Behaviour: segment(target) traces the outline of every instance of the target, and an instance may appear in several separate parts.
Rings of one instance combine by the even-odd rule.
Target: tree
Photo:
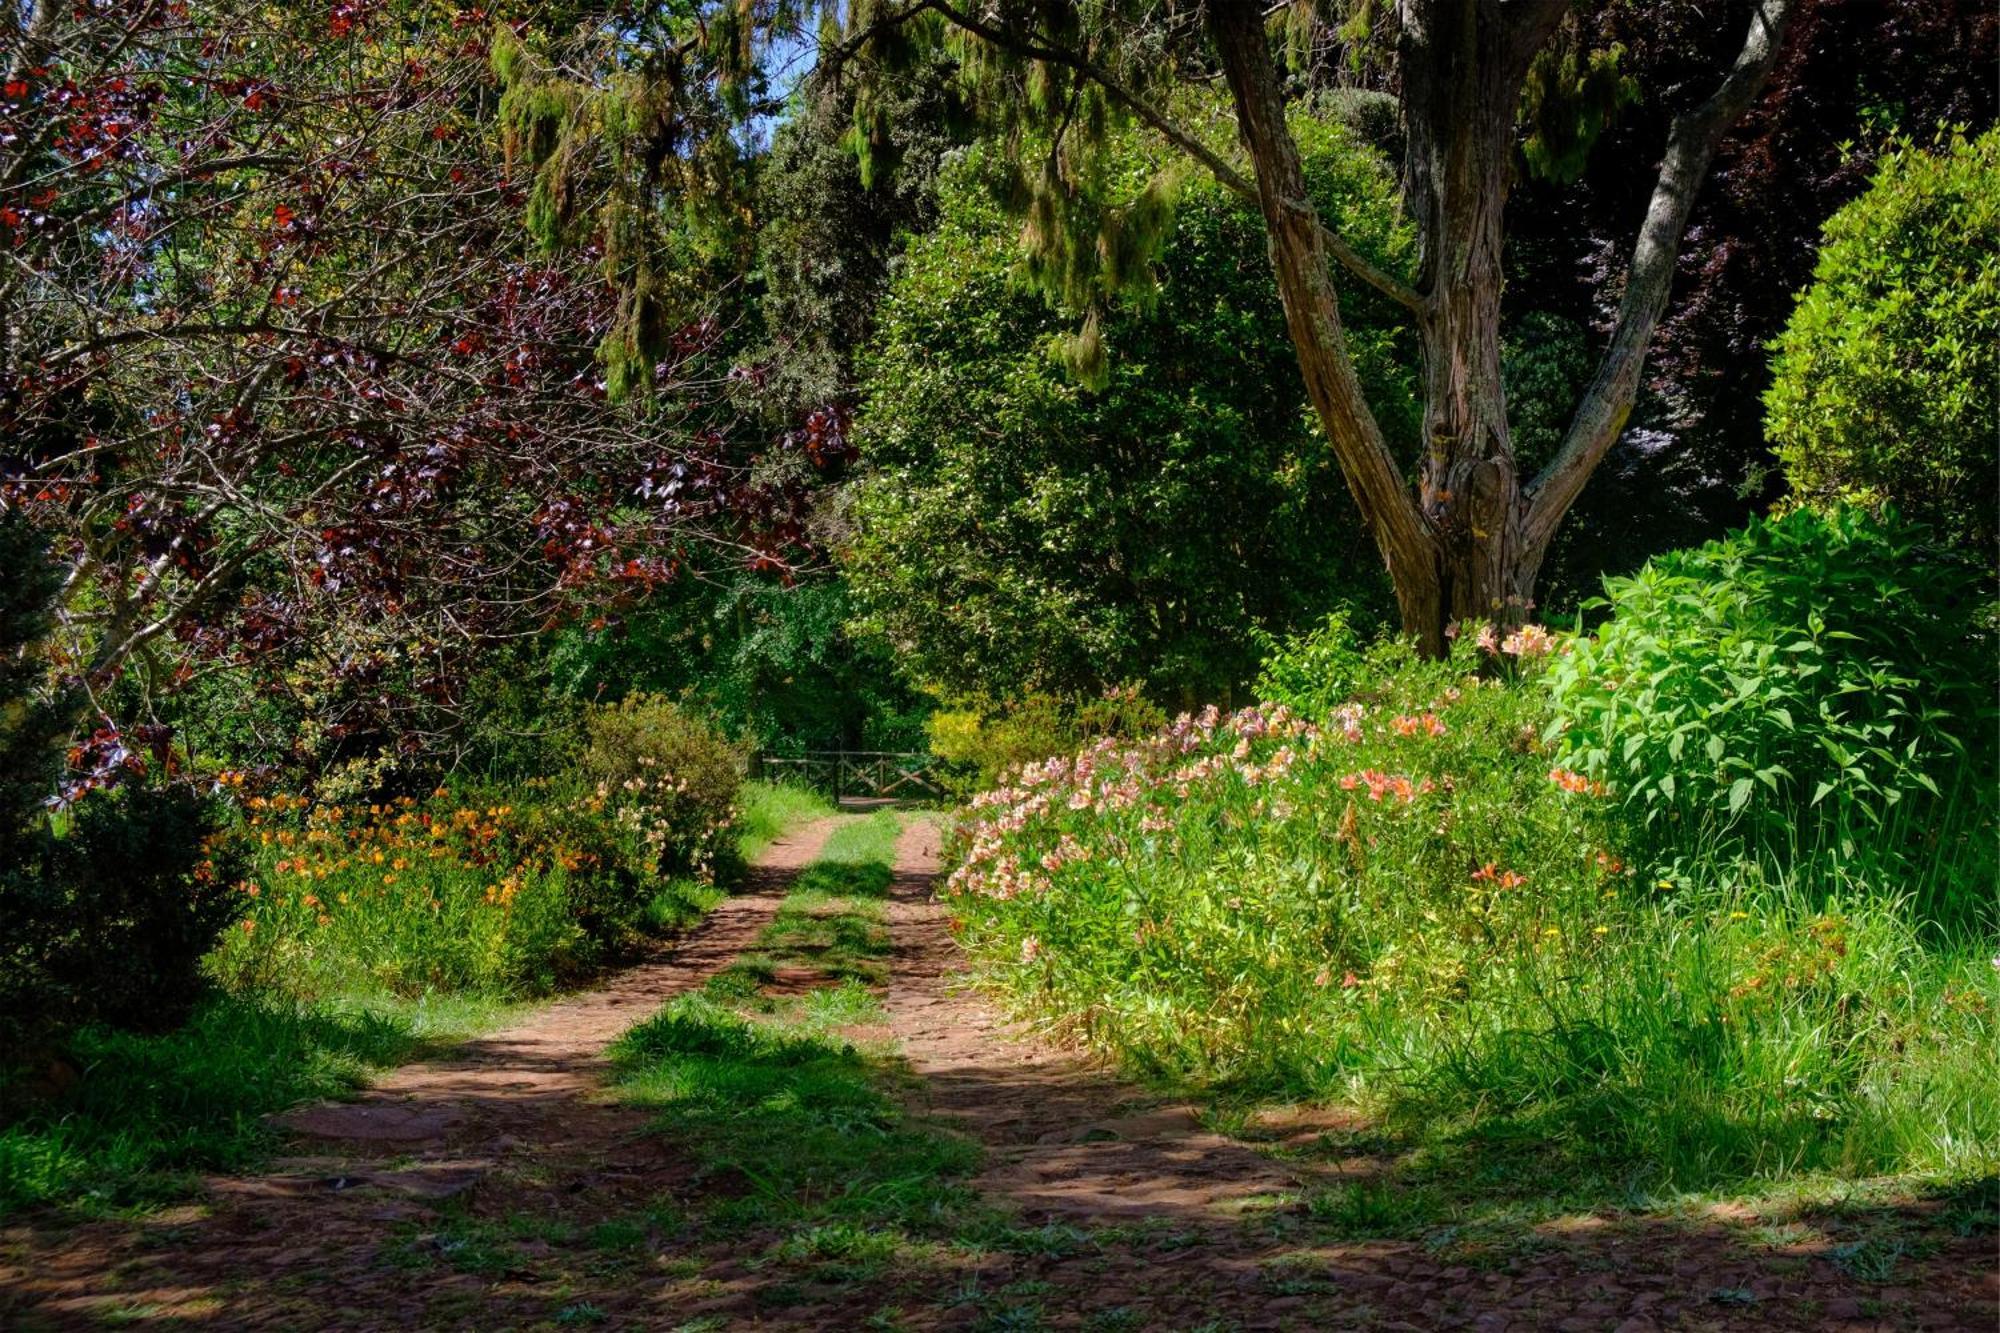
[[[1893,505],[1952,539],[1991,555],[2000,503],[1995,433],[2000,417],[2000,131],[1990,130],[1974,140],[1958,137],[1929,152],[1908,141],[1885,159],[1870,190],[1828,221],[1816,272],[1776,345],[1773,383],[1765,398],[1770,435],[1795,496],[1812,505]]]
[[[838,547],[861,620],[917,681],[954,693],[1003,699],[1024,689],[1083,699],[1132,681],[1171,707],[1227,698],[1253,677],[1262,648],[1256,633],[1289,634],[1341,602],[1381,609],[1388,599],[1322,436],[1310,424],[1281,310],[1257,245],[1262,226],[1254,210],[1208,181],[1188,181],[1156,260],[1158,291],[1144,307],[1130,301],[1106,310],[1095,326],[1105,379],[1086,388],[1069,369],[1070,320],[1015,277],[1014,222],[992,197],[1011,175],[1004,152],[982,144],[946,170],[937,228],[906,248],[863,357],[855,436],[864,458],[852,505],[855,534]],[[1357,245],[1386,262],[1404,245],[1389,170],[1334,125],[1301,117],[1297,131],[1315,204],[1345,217]],[[1413,342],[1380,297],[1349,310],[1357,367],[1400,453],[1414,454]],[[1112,142],[1113,170],[1144,182],[1168,155],[1134,132]]]
[[[1544,605],[1597,595],[1602,574],[1629,574],[1651,555],[1721,536],[1776,499],[1782,480],[1767,449],[1763,395],[1772,380],[1771,344],[1791,316],[1795,295],[1810,282],[1825,220],[1861,193],[1899,133],[1927,140],[1941,124],[1992,125],[2000,100],[1991,72],[2000,58],[2000,13],[1970,0],[1887,6],[1878,0],[1810,0],[1799,5],[1761,97],[1723,142],[1690,220],[1669,308],[1653,338],[1634,414],[1554,539],[1537,594]],[[1556,315],[1582,335],[1607,331],[1616,321],[1625,240],[1655,181],[1656,149],[1691,89],[1706,92],[1741,32],[1717,25],[1715,7],[1701,0],[1662,0],[1654,5],[1604,5],[1580,20],[1590,49],[1624,51],[1618,65],[1643,92],[1604,129],[1577,179],[1525,177],[1509,200],[1504,319],[1515,330]],[[1538,446],[1512,382],[1508,401],[1517,450],[1526,465]],[[1575,374],[1565,353],[1565,413],[1591,379],[1588,363]]]
[[[906,68],[943,42],[956,53],[987,124],[1023,166],[1020,194],[1036,277],[1074,306],[1093,306],[1134,279],[1143,284],[1156,191],[1108,199],[1099,150],[1117,121],[1140,121],[1262,211],[1274,273],[1310,401],[1394,583],[1405,627],[1435,652],[1453,619],[1525,617],[1549,541],[1630,413],[1693,202],[1721,139],[1755,98],[1778,54],[1796,0],[1742,0],[1748,35],[1705,97],[1676,114],[1624,277],[1624,295],[1606,347],[1553,460],[1524,478],[1511,445],[1501,370],[1502,215],[1518,168],[1524,109],[1545,163],[1566,166],[1625,87],[1600,55],[1583,48],[1571,0],[1361,0],[1339,17],[1392,49],[1403,122],[1405,206],[1419,233],[1415,265],[1406,273],[1372,265],[1305,201],[1298,147],[1287,130],[1286,87],[1273,47],[1316,48],[1271,32],[1316,23],[1321,8],[1220,0],[1195,9],[1148,0],[1007,0],[975,10],[948,0],[867,0],[847,6],[717,0],[647,20],[661,27],[633,61],[598,68],[655,89],[681,162],[707,160],[686,138],[715,96],[757,89],[762,35],[791,42],[819,15],[825,74]],[[1425,442],[1411,488],[1364,396],[1345,342],[1338,285],[1360,283],[1400,304],[1424,347]],[[1181,85],[1221,80],[1231,91],[1239,159],[1202,127],[1175,119]],[[856,105],[857,127],[874,124],[880,104],[865,96]]]
[[[510,166],[483,21],[472,27],[427,5],[268,6],[241,0],[39,3],[8,7],[0,119],[0,500],[48,532],[65,573],[56,611],[73,708],[107,712],[115,683],[164,691],[211,665],[310,661],[314,682],[370,714],[451,703],[468,646],[530,632],[608,590],[640,593],[703,563],[785,566],[795,558],[803,491],[752,476],[758,445],[732,437],[714,307],[649,328],[644,394],[611,404],[610,382],[631,312],[616,283],[639,259],[597,234],[564,251],[539,246],[519,223],[536,190]],[[602,171],[582,182],[579,205],[616,185]]]

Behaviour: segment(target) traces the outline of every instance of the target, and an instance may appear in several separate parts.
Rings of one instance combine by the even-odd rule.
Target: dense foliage
[[[1108,310],[1098,327],[1109,380],[1096,392],[1079,383],[1061,352],[1073,322],[1018,283],[1005,238],[1013,226],[988,195],[1001,164],[975,150],[946,175],[938,229],[912,243],[879,316],[881,329],[866,358],[857,433],[871,468],[853,500],[857,534],[842,557],[863,626],[887,641],[914,678],[952,690],[1003,695],[1023,688],[1083,696],[1132,680],[1169,704],[1225,696],[1255,674],[1256,650],[1247,630],[1291,631],[1343,599],[1381,605],[1380,575],[1326,446],[1309,424],[1283,316],[1264,270],[1256,216],[1210,184],[1187,184],[1158,258],[1158,295],[1146,306]],[[1392,184],[1379,162],[1335,124],[1301,121],[1315,195],[1371,253],[1398,252]],[[1406,341],[1381,308],[1359,304],[1349,334],[1367,381],[1406,451],[1414,452]],[[1129,138],[1123,169],[1143,180],[1159,162]]]
[[[859,639],[850,631],[851,601],[844,579],[824,574],[789,584],[750,574],[724,582],[691,582],[664,589],[603,626],[575,626],[549,638],[546,657],[548,679],[535,707],[545,716],[555,710],[546,693],[573,699],[616,699],[632,692],[655,692],[675,698],[747,746],[771,755],[833,749],[906,750],[922,748],[924,704],[880,643]]]
[[[1664,874],[1628,859],[1614,791],[1562,763],[1540,739],[1552,717],[1541,674],[1558,641],[1532,627],[1504,637],[1467,630],[1448,663],[1419,664],[1403,650],[1376,651],[1352,701],[1310,720],[1280,706],[1185,717],[1137,745],[1107,741],[1025,771],[975,802],[948,891],[968,948],[1021,1004],[1078,1023],[1089,1038],[1145,1072],[1257,1095],[1360,1096],[1447,1153],[1457,1132],[1535,1142],[1545,1166],[1568,1160],[1627,1181],[1690,1187],[1739,1173],[1812,1169],[1981,1171],[2000,1157],[1991,1066],[1966,1055],[1992,1039],[1990,1007],[1981,994],[1989,950],[1959,937],[1940,945],[1899,901],[1792,878],[1788,868],[1710,859]],[[1970,892],[1978,857],[1962,868]]]
[[[104,749],[88,764],[92,777],[61,785],[65,712],[48,701],[60,689],[47,679],[44,656],[59,581],[39,539],[17,515],[0,516],[0,565],[9,571],[0,589],[0,850],[0,1061],[90,1020],[155,1028],[170,1026],[185,1017],[201,991],[200,964],[227,918],[240,858],[219,844],[219,812],[212,803],[159,770],[159,756],[133,752],[101,733],[82,749]],[[59,789],[67,793],[58,818],[48,809]]]
[[[1989,896],[1968,867],[1991,857],[1995,834],[1991,639],[1980,570],[1927,546],[1922,530],[1878,524],[1851,510],[1825,517],[1808,511],[1754,524],[1725,540],[1658,558],[1632,578],[1607,581],[1610,621],[1561,659],[1553,672],[1554,737],[1568,763],[1615,786],[1663,856],[1699,853],[1709,839],[1739,837],[1767,853],[1901,869],[1884,891],[1963,894],[1954,911],[1986,910]],[[1938,882],[1944,859],[1960,868]]]
[[[1990,555],[2000,512],[2000,449],[1994,432],[2000,417],[2000,129],[1973,138],[1959,135],[1928,150],[1908,140],[1884,159],[1869,191],[1828,220],[1813,279],[1776,344],[1772,384],[1765,396],[1770,438],[1796,498],[1813,504],[1895,505],[1909,518],[1935,525],[1943,535]]]

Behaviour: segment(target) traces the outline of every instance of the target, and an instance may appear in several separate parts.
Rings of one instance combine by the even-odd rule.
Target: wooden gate
[[[775,781],[788,781],[829,794],[837,802],[848,798],[875,800],[936,800],[949,795],[933,773],[938,762],[934,756],[918,752],[843,751],[811,751],[796,757],[762,756],[758,766],[760,776]]]

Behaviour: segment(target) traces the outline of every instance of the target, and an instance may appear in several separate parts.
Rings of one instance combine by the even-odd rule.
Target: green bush
[[[1893,867],[1887,889],[1911,888],[1910,861],[1924,859],[1947,817],[1969,837],[1992,843],[1991,725],[1992,641],[1982,628],[1976,571],[1926,547],[1921,531],[1851,511],[1826,515],[1806,511],[1755,523],[1724,540],[1657,558],[1632,578],[1607,580],[1611,619],[1558,661],[1551,681],[1564,762],[1614,787],[1663,848],[1723,835],[1787,857],[1824,852],[1852,864]]]
[[[1996,421],[2000,421],[2000,129],[1970,139],[1959,135],[1927,152],[1907,139],[1885,157],[1870,190],[1829,219],[1814,278],[1774,346],[1773,381],[1766,395],[1767,429],[1795,495],[1810,504],[1888,505],[1992,556],[2000,511],[2000,454],[1996,454]]]
[[[1367,668],[1365,654],[1350,623],[1349,612],[1344,607],[1328,614],[1316,627],[1282,641],[1267,640],[1268,651],[1255,684],[1257,698],[1269,703],[1282,704],[1309,718],[1323,718],[1354,694]]]
[[[940,777],[962,795],[992,786],[1012,769],[1070,751],[1099,738],[1134,739],[1165,723],[1165,715],[1131,685],[1089,699],[1068,699],[1032,691],[997,704],[979,698],[962,699],[933,713],[929,720],[929,750],[946,764]]]
[[[1022,284],[1016,271],[1017,220],[989,199],[1003,164],[973,149],[942,181],[938,229],[909,245],[863,360],[863,391],[855,432],[868,470],[854,489],[855,539],[842,554],[861,631],[886,643],[910,677],[956,694],[1087,696],[1136,680],[1156,699],[1177,706],[1238,691],[1255,674],[1259,646],[1246,627],[1293,633],[1339,602],[1386,607],[1386,584],[1323,435],[1311,421],[1255,211],[1200,180],[1184,185],[1158,266],[1160,289],[1149,302],[1116,301],[1093,321],[1109,351],[1107,383],[1092,392],[1067,368],[1062,351],[1078,323]],[[1390,173],[1333,122],[1298,121],[1313,196],[1364,252],[1394,268],[1406,257]],[[1369,395],[1397,446],[1413,456],[1418,429],[1409,377],[1416,355],[1399,312],[1365,290],[1343,298],[1343,321]],[[1118,168],[1135,194],[1165,164],[1136,132],[1123,139]]]
[[[661,874],[711,875],[733,850],[733,826],[744,760],[714,729],[659,695],[640,694],[591,710],[586,722],[587,741],[578,768],[618,817],[645,840]]]
[[[169,1026],[183,1018],[202,991],[200,961],[228,917],[238,862],[213,840],[219,824],[216,804],[180,786],[147,786],[144,761],[134,754],[115,766],[116,788],[89,790],[57,817],[48,809],[62,772],[62,738],[82,708],[51,676],[43,650],[58,584],[39,538],[16,513],[0,520],[0,721],[0,1053],[41,1043],[78,1024],[92,1022],[152,1028]]]
[[[50,830],[36,852],[0,872],[0,1014],[8,1015],[14,1042],[87,1021],[153,1031],[171,1027],[185,1017],[205,988],[200,962],[230,918],[242,859],[216,836],[221,823],[214,803],[184,789],[131,786],[88,794],[73,807],[60,835]]]

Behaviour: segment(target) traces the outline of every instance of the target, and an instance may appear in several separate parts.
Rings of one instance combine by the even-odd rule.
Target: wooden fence
[[[837,802],[845,798],[895,800],[931,800],[947,798],[947,791],[934,774],[939,761],[932,755],[914,752],[844,751],[813,751],[796,757],[762,756],[756,767],[760,777],[775,781],[788,781],[829,794]]]

